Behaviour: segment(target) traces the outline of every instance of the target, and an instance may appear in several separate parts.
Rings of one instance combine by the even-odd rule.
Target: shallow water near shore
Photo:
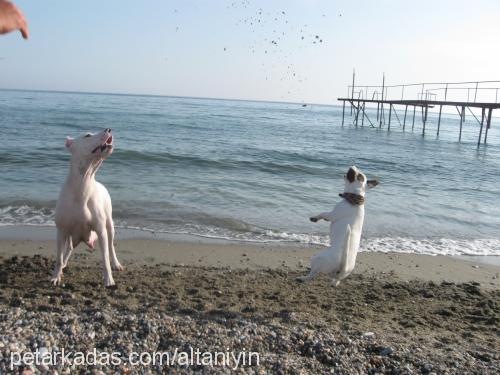
[[[53,213],[58,192],[68,170],[69,155],[64,148],[64,138],[108,127],[113,128],[116,150],[98,172],[97,178],[106,185],[112,196],[115,221],[118,227],[148,232],[185,235],[237,241],[314,244],[328,244],[328,224],[310,224],[309,216],[332,208],[339,200],[338,194],[343,188],[342,178],[347,166],[355,163],[370,177],[380,178],[381,185],[367,194],[366,219],[361,249],[367,251],[396,251],[448,255],[500,255],[500,139],[497,134],[498,121],[494,120],[486,147],[476,148],[478,127],[472,118],[466,120],[461,144],[457,142],[459,122],[456,115],[444,115],[439,140],[435,135],[437,117],[431,114],[426,137],[422,138],[418,116],[414,132],[409,125],[405,133],[394,119],[390,132],[351,126],[352,119],[347,116],[345,128],[341,127],[342,107],[309,105],[186,98],[14,91],[0,91],[0,117],[4,140],[0,149],[0,226],[53,225]]]

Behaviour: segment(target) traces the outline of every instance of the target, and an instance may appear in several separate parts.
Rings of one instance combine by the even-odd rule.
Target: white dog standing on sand
[[[67,264],[73,250],[83,240],[92,250],[97,239],[102,252],[103,271],[105,286],[110,287],[115,285],[111,270],[110,257],[114,269],[119,270],[123,269],[116,256],[113,242],[114,238],[114,226],[112,218],[112,208],[110,195],[105,187],[95,180],[95,175],[101,164],[113,151],[113,137],[109,128],[95,134],[89,133],[75,139],[68,137],[66,141],[66,148],[71,152],[71,161],[69,174],[63,186],[56,206],[55,219],[57,230],[57,251],[55,268],[51,282],[56,285],[61,283],[62,273]]]
[[[366,190],[379,184],[377,180],[367,180],[366,176],[356,167],[351,166],[344,178],[345,180],[345,186],[344,193],[338,195],[345,198],[336,205],[331,212],[325,212],[310,218],[311,222],[316,222],[322,219],[331,222],[330,227],[330,247],[312,257],[311,262],[311,269],[309,274],[296,279],[300,281],[308,281],[314,279],[319,273],[326,273],[332,276],[332,285],[336,286],[351,273],[354,268],[362,231],[364,219],[364,198]]]

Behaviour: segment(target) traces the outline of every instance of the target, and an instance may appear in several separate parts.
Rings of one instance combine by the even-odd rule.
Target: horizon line
[[[30,92],[51,93],[70,94],[93,95],[125,96],[136,97],[146,97],[169,98],[194,99],[203,100],[231,101],[244,102],[252,102],[261,103],[280,104],[305,105],[309,106],[313,105],[327,107],[336,107],[341,108],[342,104],[327,104],[308,102],[294,102],[252,99],[222,98],[214,97],[192,96],[158,94],[119,93],[115,92],[71,91],[73,90],[58,90],[36,89],[14,88],[0,88],[0,91]],[[443,114],[454,115],[453,111],[448,112],[443,110]],[[437,109],[436,111],[428,111],[431,113],[438,113]],[[494,116],[493,114],[492,118],[499,118],[500,116]]]
[[[310,105],[327,106],[339,107],[339,104],[327,104],[311,102],[294,102],[270,100],[258,99],[249,99],[227,98],[214,97],[194,96],[175,95],[159,94],[149,94],[129,93],[86,91],[60,90],[34,89],[14,88],[0,88],[0,91],[13,91],[30,92],[53,93],[72,94],[95,95],[125,96],[148,97],[178,98],[191,99],[211,100],[230,101],[253,102],[265,103],[282,104]]]

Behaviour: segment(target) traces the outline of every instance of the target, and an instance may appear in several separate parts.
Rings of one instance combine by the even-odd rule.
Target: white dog
[[[101,164],[113,152],[113,137],[109,128],[96,134],[89,133],[76,139],[68,137],[65,144],[71,155],[71,161],[69,174],[63,186],[56,206],[55,219],[57,230],[57,249],[56,264],[51,282],[55,285],[60,284],[63,270],[66,266],[73,250],[83,240],[92,250],[97,239],[102,252],[103,271],[105,286],[109,287],[115,285],[111,271],[110,258],[114,269],[119,270],[123,269],[117,258],[113,244],[114,236],[114,229],[111,200],[107,189],[100,183],[95,180],[95,175]]]
[[[356,167],[352,165],[344,177],[345,183],[344,193],[338,195],[345,198],[336,205],[331,212],[325,212],[310,218],[311,222],[316,222],[322,219],[331,222],[330,229],[330,247],[311,258],[311,269],[309,274],[296,279],[300,281],[308,281],[313,279],[320,273],[326,273],[333,276],[332,285],[337,286],[341,280],[348,276],[354,268],[360,241],[364,219],[364,198],[366,190],[379,184],[377,180],[367,180],[366,176]]]

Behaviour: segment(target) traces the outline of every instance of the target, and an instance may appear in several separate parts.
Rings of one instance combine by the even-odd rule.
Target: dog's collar
[[[349,193],[340,193],[339,196],[345,199],[352,205],[363,205],[365,201],[365,198],[362,196],[357,194]]]

